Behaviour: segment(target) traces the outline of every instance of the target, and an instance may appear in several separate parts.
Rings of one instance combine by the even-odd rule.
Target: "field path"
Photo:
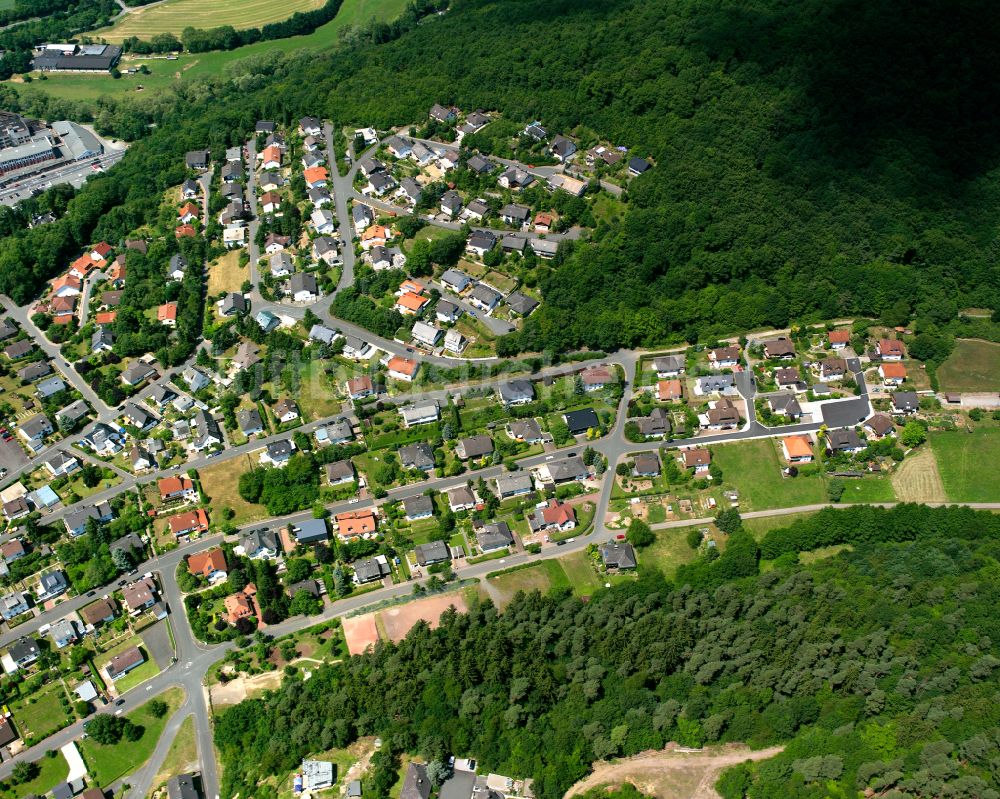
[[[909,454],[901,464],[892,478],[892,483],[897,499],[902,502],[947,502],[947,497],[934,454],[930,446],[926,445],[922,450]]]
[[[719,799],[714,787],[718,774],[726,768],[749,760],[756,761],[771,758],[784,750],[781,746],[753,751],[743,745],[734,744],[694,752],[665,750],[645,753],[632,757],[610,762],[602,761],[595,764],[593,773],[570,788],[565,799],[601,786],[616,786],[628,781],[644,793],[662,799]]]

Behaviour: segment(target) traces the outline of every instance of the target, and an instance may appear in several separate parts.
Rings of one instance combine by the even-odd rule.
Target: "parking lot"
[[[161,670],[165,669],[169,665],[174,653],[166,620],[163,620],[144,630],[140,634],[147,652]]]
[[[11,441],[6,441],[0,439],[0,468],[9,472],[19,468],[29,461],[21,446],[13,437]]]

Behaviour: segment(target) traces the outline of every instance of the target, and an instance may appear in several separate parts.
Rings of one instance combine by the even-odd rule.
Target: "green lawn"
[[[154,782],[154,787],[164,785],[169,778],[191,770],[197,767],[198,758],[193,716],[188,716],[182,723],[176,734],[166,757]]]
[[[95,35],[102,37],[111,42],[119,42],[131,36],[137,36],[147,40],[160,33],[172,33],[178,37],[186,26],[205,29],[226,25],[239,29],[253,27],[286,19],[296,12],[310,11],[323,5],[323,0],[287,0],[279,5],[268,0],[167,0],[148,8],[142,8],[127,15],[111,27],[96,31]]]
[[[990,425],[977,428],[970,432],[965,431],[931,432],[929,438],[943,485],[949,500],[957,502],[1000,502],[1000,492],[994,466],[1000,454],[1000,427]]]
[[[95,665],[104,679],[104,668],[111,658],[137,645],[146,657],[146,661],[118,680],[113,682],[115,689],[119,695],[124,693],[159,673],[159,669],[155,662],[149,655],[143,644],[141,637],[134,635],[105,653],[95,660]]]
[[[15,724],[23,737],[31,737],[39,740],[47,736],[64,725],[67,720],[67,715],[60,700],[66,695],[61,681],[54,681],[23,700],[18,700],[10,705]]]
[[[265,56],[274,52],[288,53],[305,49],[328,49],[337,45],[341,32],[350,26],[364,24],[372,18],[387,21],[397,18],[406,6],[406,0],[346,0],[335,19],[308,35],[257,43],[232,50],[182,55],[173,61],[146,58],[122,59],[121,68],[136,67],[145,64],[152,74],[123,75],[118,81],[107,75],[52,74],[45,81],[35,80],[28,88],[20,83],[9,83],[21,92],[40,91],[55,98],[79,100],[93,100],[105,96],[137,95],[137,87],[142,86],[142,97],[170,87],[176,82],[222,75],[233,62],[253,56]],[[283,15],[289,17],[288,5],[282,5]]]
[[[590,558],[586,551],[581,551],[560,558],[557,560],[576,595],[581,596],[590,596],[600,589],[603,584],[593,566]]]
[[[712,447],[712,459],[722,468],[724,484],[738,489],[742,510],[761,510],[826,502],[827,498],[823,479],[819,476],[788,478],[783,477],[781,471],[785,464],[779,454],[780,444],[771,439],[762,439]]]
[[[157,718],[149,712],[149,703],[144,704],[127,716],[132,722],[142,727],[144,731],[142,737],[137,742],[123,742],[112,745],[101,745],[88,738],[79,742],[80,749],[91,775],[100,787],[105,788],[123,775],[135,771],[150,757],[169,718],[183,700],[183,690],[174,688],[157,697],[168,703],[169,710],[161,718]]]
[[[890,479],[886,477],[870,476],[859,479],[845,479],[846,488],[840,501],[844,504],[854,504],[892,502],[896,499],[895,493]]]
[[[486,592],[501,608],[507,605],[518,591],[530,592],[537,590],[543,593],[553,588],[571,587],[567,574],[555,559],[541,561],[524,568],[517,568],[511,571],[487,577],[491,589]]]
[[[29,782],[15,786],[10,786],[5,782],[0,790],[0,799],[16,799],[27,796],[41,796],[45,794],[58,784],[65,781],[68,774],[69,768],[67,761],[61,754],[57,753],[56,757],[44,757],[36,762],[40,770],[39,774]]]
[[[937,376],[942,391],[963,392],[994,392],[1000,390],[1000,344],[976,339],[958,339],[952,354],[937,370]]]
[[[765,534],[771,530],[790,526],[797,521],[812,516],[816,512],[800,512],[792,514],[754,518],[743,518],[743,526],[758,540],[762,539]]]
[[[675,528],[655,530],[656,539],[653,544],[637,552],[637,557],[640,568],[652,567],[661,571],[670,578],[679,566],[693,561],[697,553],[689,547],[686,540],[686,536],[692,527]],[[706,525],[693,525],[697,529],[702,529]]]

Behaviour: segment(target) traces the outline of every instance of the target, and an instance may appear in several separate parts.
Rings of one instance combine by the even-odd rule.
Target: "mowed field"
[[[168,0],[162,3],[135,9],[110,28],[97,33],[110,42],[119,42],[131,36],[149,39],[158,34],[169,33],[179,36],[186,27],[206,29],[227,25],[238,29],[253,27],[286,19],[296,12],[313,10],[323,5],[323,0],[286,0],[280,4],[270,0]]]
[[[936,371],[941,390],[950,392],[969,393],[992,391],[1000,391],[1000,344],[976,339],[958,339],[952,354]]]
[[[1000,502],[1000,486],[997,481],[995,465],[1000,457],[1000,427],[991,424],[968,431],[933,432],[928,435],[947,500],[955,502]]]

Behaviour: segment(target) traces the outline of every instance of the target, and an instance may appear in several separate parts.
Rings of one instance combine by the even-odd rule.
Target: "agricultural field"
[[[947,499],[954,502],[995,502],[997,498],[997,483],[995,470],[990,464],[995,464],[1000,456],[1000,427],[992,424],[975,428],[970,431],[931,432],[929,438]]]
[[[122,58],[121,70],[146,65],[151,74],[125,74],[117,81],[106,75],[51,74],[43,81],[36,79],[29,87],[15,80],[9,82],[21,92],[40,92],[55,98],[90,101],[107,96],[117,97],[154,94],[170,88],[175,82],[217,77],[224,74],[231,64],[245,58],[266,56],[272,53],[288,53],[304,49],[325,50],[337,46],[342,31],[354,25],[366,24],[369,20],[389,21],[396,18],[405,8],[405,0],[345,0],[335,19],[305,36],[256,43],[232,50],[180,55],[174,60],[141,56]],[[289,5],[281,6],[283,19],[290,15]]]
[[[920,451],[913,453],[902,462],[893,477],[892,482],[897,499],[904,502],[943,502],[949,499],[945,489],[934,453],[929,447],[925,447]],[[951,433],[947,435],[960,435],[957,433]]]
[[[941,390],[948,392],[970,393],[1000,390],[1000,344],[976,339],[958,339],[952,354],[936,371]]]
[[[159,34],[171,33],[179,37],[186,26],[204,29],[228,25],[238,29],[253,27],[286,19],[296,12],[315,10],[323,5],[323,0],[291,0],[278,4],[265,0],[167,0],[165,2],[135,9],[110,28],[97,31],[98,35],[113,43],[135,36],[148,39]]]

